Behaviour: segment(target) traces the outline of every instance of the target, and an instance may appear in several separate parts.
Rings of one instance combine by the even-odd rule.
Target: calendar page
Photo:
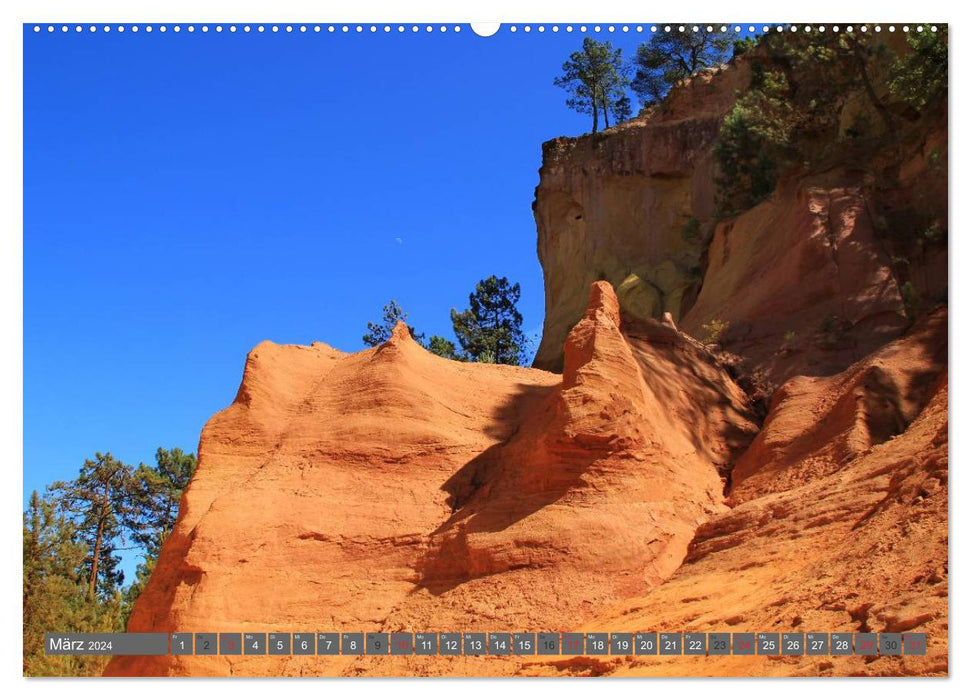
[[[23,674],[27,676],[385,677],[942,676],[949,675],[948,272],[948,27],[947,23],[557,22],[274,22],[269,6],[265,22],[26,21],[23,27]]]

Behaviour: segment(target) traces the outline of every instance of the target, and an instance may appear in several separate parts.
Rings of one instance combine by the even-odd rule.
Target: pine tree
[[[368,332],[361,338],[366,346],[374,347],[383,344],[390,339],[393,328],[399,321],[406,322],[407,314],[393,298],[383,307],[381,323],[367,322]],[[412,326],[408,325],[409,333],[416,342],[422,342],[425,334],[418,334]]]
[[[466,358],[457,351],[455,343],[441,336],[436,335],[432,335],[429,339],[428,343],[426,347],[432,353],[447,359],[462,361]]]
[[[140,463],[134,474],[130,497],[130,506],[126,511],[125,527],[131,532],[132,540],[144,550],[143,560],[137,565],[135,579],[123,593],[123,613],[126,621],[130,615],[135,601],[144,589],[155,566],[162,546],[173,529],[179,510],[182,494],[198,466],[194,453],[185,454],[178,446],[167,451],[160,446],[156,452],[156,466],[151,466]]]
[[[506,277],[498,278],[494,275],[477,283],[475,290],[469,297],[469,308],[461,313],[452,308],[451,315],[454,332],[467,357],[473,361],[515,365],[524,364],[526,340],[521,328],[522,316],[516,307],[520,297],[520,287],[519,283],[510,285]]]
[[[632,115],[632,108],[630,99],[625,95],[617,100],[616,101],[613,106],[613,111],[615,119],[615,123],[621,123],[630,119]]]
[[[53,483],[44,498],[33,492],[23,517],[23,594],[24,674],[32,676],[99,676],[109,657],[48,655],[43,651],[46,632],[123,632],[133,605],[155,567],[160,547],[174,526],[182,493],[196,468],[196,457],[179,449],[157,449],[155,466],[140,464],[136,471],[105,453],[85,461],[76,480]],[[133,584],[122,589],[123,578],[117,554],[125,536],[143,553]]]
[[[76,480],[68,482],[59,481],[50,486],[50,493],[59,508],[77,529],[78,537],[87,545],[88,551],[86,559],[88,596],[92,601],[99,597],[105,600],[110,599],[123,582],[125,574],[119,569],[120,559],[116,554],[118,543],[123,538],[123,523],[130,517],[131,505],[130,501],[133,477],[131,467],[112,457],[111,453],[95,453],[95,460],[86,459]]]
[[[713,29],[709,32],[706,26],[698,26],[698,31],[658,32],[647,42],[638,47],[633,61],[635,72],[630,86],[646,105],[658,103],[674,85],[707,67],[720,65],[730,57],[733,44],[733,33]]]
[[[562,65],[563,74],[554,80],[554,85],[567,90],[570,95],[566,102],[568,106],[579,112],[592,115],[593,119],[592,131],[596,134],[599,124],[599,115],[603,113],[605,129],[610,127],[608,113],[613,110],[615,104],[626,95],[626,88],[629,82],[625,72],[621,49],[614,49],[609,42],[599,42],[588,36],[583,42],[582,50],[572,53],[567,61]]]
[[[156,466],[151,466],[140,463],[134,473],[129,493],[129,503],[125,510],[126,517],[123,524],[130,532],[134,542],[144,548],[147,559],[157,557],[163,543],[171,532],[177,516],[181,497],[196,469],[197,461],[194,453],[185,454],[178,446],[167,451],[160,446],[156,452]]]
[[[49,656],[44,652],[45,634],[51,632],[121,631],[122,619],[101,603],[88,598],[85,574],[87,546],[79,541],[74,524],[58,512],[55,502],[39,496],[35,490],[31,495],[23,523],[23,674],[28,676],[97,675],[107,661],[107,657]]]
[[[941,99],[947,96],[948,80],[948,25],[939,26],[936,31],[932,31],[930,25],[921,25],[922,31],[912,31],[907,34],[907,41],[910,51],[894,61],[891,67],[891,78],[889,86],[892,93],[917,110],[923,110],[929,105],[937,105]]]

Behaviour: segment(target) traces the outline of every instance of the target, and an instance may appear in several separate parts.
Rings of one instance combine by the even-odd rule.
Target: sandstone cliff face
[[[764,371],[771,380],[778,381],[798,373],[826,375],[842,369],[899,335],[908,324],[900,287],[892,271],[890,253],[878,241],[873,228],[872,206],[861,187],[814,187],[803,184],[788,189],[733,220],[718,225],[707,252],[707,271],[696,302],[682,320],[686,331],[703,338],[705,324],[716,318],[729,324],[723,344]],[[794,339],[786,344],[786,333]]]
[[[546,143],[533,207],[538,231],[538,255],[544,271],[546,304],[543,338],[533,366],[559,372],[563,365],[562,342],[583,312],[587,286],[599,278],[615,285],[625,317],[660,318],[666,312],[692,336],[703,339],[712,320],[727,326],[720,345],[744,360],[742,369],[773,387],[798,374],[827,375],[839,372],[899,335],[909,326],[916,312],[947,298],[947,245],[923,237],[932,230],[947,232],[947,115],[931,115],[916,123],[905,123],[896,143],[875,149],[846,142],[816,172],[788,175],[766,201],[736,216],[717,221],[714,150],[721,123],[740,89],[747,87],[751,70],[744,56],[723,69],[704,74],[675,89],[655,112],[603,133]]]
[[[559,372],[566,335],[584,312],[588,286],[599,278],[615,286],[624,312],[641,317],[659,317],[667,310],[677,321],[701,282],[701,232],[714,221],[714,170],[712,149],[722,119],[734,100],[734,91],[747,85],[748,65],[743,61],[719,72],[702,74],[676,90],[651,117],[634,120],[607,132],[573,139],[556,139],[545,144],[534,208],[538,232],[538,254],[544,270],[546,301],[543,338],[534,365]]]
[[[903,339],[889,344],[837,375],[826,377],[795,377],[785,384],[773,396],[771,409],[759,435],[733,468],[731,502],[738,503],[768,492],[785,491],[825,475],[836,473],[849,463],[883,443],[904,433],[939,388],[938,384],[947,366],[947,316],[943,309],[925,318]]]

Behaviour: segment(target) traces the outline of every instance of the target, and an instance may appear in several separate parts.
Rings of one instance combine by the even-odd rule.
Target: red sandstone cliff
[[[825,375],[837,373],[898,336],[911,324],[915,306],[932,307],[947,296],[947,240],[932,242],[923,233],[947,228],[947,112],[929,114],[915,122],[903,122],[895,141],[865,147],[842,136],[812,168],[787,172],[770,197],[755,207],[726,218],[717,216],[715,147],[723,119],[751,77],[751,64],[746,55],[720,70],[708,71],[673,89],[663,103],[648,114],[602,133],[546,142],[533,207],[538,233],[537,251],[544,273],[546,304],[543,337],[533,365],[553,371],[562,370],[564,337],[584,312],[586,287],[595,280],[606,280],[616,288],[624,317],[661,318],[666,311],[687,332],[704,339],[706,324],[714,320],[726,324],[721,346],[743,360],[742,370],[773,388],[796,374]],[[858,107],[852,99],[840,112],[846,121]]]

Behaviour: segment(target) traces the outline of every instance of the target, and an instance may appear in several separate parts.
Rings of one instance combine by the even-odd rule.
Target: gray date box
[[[660,633],[659,638],[659,650],[661,655],[680,655],[682,652],[682,637],[681,633]]]
[[[708,633],[708,656],[721,655],[731,655],[731,633]]]
[[[416,655],[434,655],[438,653],[437,644],[437,635],[433,633],[416,633],[414,647]]]
[[[610,654],[615,655],[629,655],[633,654],[633,635],[630,633],[610,633]]]
[[[487,641],[485,633],[465,633],[463,637],[463,647],[465,655],[484,655],[487,651]]]
[[[685,632],[683,636],[683,653],[686,655],[696,655],[705,656],[707,651],[706,647],[707,635],[704,633],[689,633]]]
[[[586,655],[604,655],[608,654],[609,642],[607,633],[588,633],[585,635],[586,645]]]
[[[268,649],[270,655],[291,655],[291,637],[290,633],[268,633]]]
[[[581,633],[563,633],[561,636],[561,653],[565,655],[576,654],[584,654],[584,635]]]
[[[732,647],[733,655],[755,655],[755,633],[732,633]]]
[[[511,633],[500,633],[492,632],[488,634],[489,654],[494,655],[509,655],[511,652]]]
[[[857,633],[855,636],[855,653],[858,655],[878,655],[878,637],[876,633]]]
[[[295,655],[313,655],[316,653],[315,646],[315,633],[293,633],[292,638],[292,653]]]
[[[853,655],[853,633],[832,633],[830,636],[830,653],[833,655]]]
[[[411,655],[413,652],[413,635],[410,633],[399,632],[391,634],[390,651],[392,655]]]
[[[243,636],[243,653],[246,655],[265,655],[267,652],[267,633],[245,633]]]
[[[371,655],[388,655],[390,646],[388,633],[373,633],[366,633],[366,654]]]
[[[341,655],[364,655],[364,633],[341,633]]]
[[[783,633],[781,636],[781,651],[783,655],[801,655],[805,653],[805,639],[803,633]]]
[[[212,655],[216,654],[218,645],[217,634],[213,633],[196,633],[194,641],[194,653],[197,655]]]
[[[903,634],[903,653],[906,655],[925,655],[927,651],[927,642],[926,633],[912,633],[908,632]]]
[[[219,633],[219,655],[241,655],[242,633]]]
[[[444,655],[458,655],[462,653],[462,638],[460,633],[439,633],[439,654]]]
[[[170,635],[170,653],[174,655],[189,655],[193,654],[193,635],[189,633],[174,633]]]
[[[541,655],[556,655],[560,654],[560,637],[559,633],[546,632],[537,634],[537,652]]]
[[[658,637],[657,633],[649,632],[639,632],[634,635],[634,653],[637,655],[654,655],[658,654]]]
[[[536,634],[532,633],[513,633],[513,653],[517,655],[534,655],[537,653],[536,648]]]
[[[757,653],[760,655],[780,655],[780,637],[779,633],[770,633],[762,632],[757,634]]]
[[[340,652],[340,635],[334,631],[330,633],[317,633],[316,639],[317,655],[338,655]]]
[[[806,633],[806,653],[809,655],[829,655],[829,636],[827,633],[815,632]]]
[[[899,633],[880,633],[879,638],[880,644],[879,651],[880,655],[894,656],[902,654],[902,635]]]

